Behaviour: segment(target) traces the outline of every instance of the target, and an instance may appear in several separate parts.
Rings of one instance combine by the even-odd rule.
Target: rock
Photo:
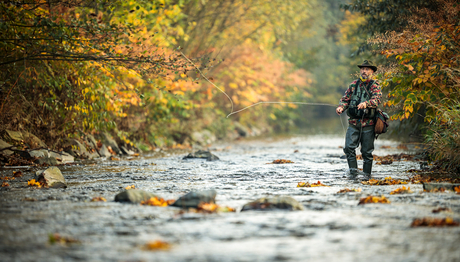
[[[89,157],[89,154],[85,146],[75,139],[69,139],[66,144],[66,147],[65,151],[74,157],[87,158]]]
[[[92,148],[97,149],[97,142],[95,138],[90,134],[86,134],[84,138],[86,141]]]
[[[109,157],[113,155],[109,152],[109,151],[106,145],[104,144],[102,144],[102,146],[99,150],[99,152],[98,150],[100,156],[103,157]]]
[[[74,157],[65,152],[57,153],[50,151],[46,149],[42,149],[40,150],[32,150],[27,152],[28,155],[24,154],[22,154],[25,158],[30,159],[39,158],[34,161],[34,162],[40,165],[45,164],[45,163],[51,166],[54,165],[64,164],[69,163],[73,163],[74,161]]]
[[[48,158],[49,156],[49,151],[45,149],[42,149],[38,150],[34,150],[28,151],[28,153],[31,159],[32,158],[46,158],[44,157]]]
[[[424,182],[423,185],[423,189],[427,191],[431,191],[432,190],[444,188],[445,190],[449,190],[454,191],[454,187],[459,187],[460,185],[460,184],[450,183],[430,183]]]
[[[205,190],[201,191],[194,191],[190,192],[176,200],[172,205],[173,206],[184,208],[196,208],[202,203],[215,203],[215,198],[217,194],[218,193],[214,190]]]
[[[16,141],[23,141],[30,145],[29,146],[33,148],[37,148],[42,147],[47,148],[47,145],[37,137],[34,135],[28,132],[24,131],[22,132],[18,131],[6,130],[6,131],[10,138]]]
[[[247,128],[238,122],[234,122],[234,127],[235,129],[241,137],[247,137],[249,135],[249,131],[248,128]]]
[[[122,202],[137,203],[141,203],[142,201],[146,201],[153,197],[157,197],[160,198],[156,195],[142,190],[134,189],[130,189],[124,191],[120,193],[115,196],[115,202]]]
[[[41,157],[43,158],[39,158],[33,162],[40,165],[44,165],[45,164],[49,166],[55,166],[59,164],[56,158],[50,157]]]
[[[206,130],[199,131],[201,132],[196,131],[191,134],[191,140],[195,142],[202,145],[207,145],[212,143],[216,141],[216,137],[208,130],[204,129]]]
[[[106,145],[106,146],[110,146],[115,153],[118,154],[122,154],[122,153],[118,146],[116,142],[112,137],[111,135],[105,132],[101,134],[102,143]]]
[[[45,183],[48,187],[53,188],[64,188],[68,187],[63,176],[60,170],[56,167],[50,167],[48,169],[36,172],[36,180],[41,183]]]
[[[218,160],[220,159],[209,151],[201,150],[199,150],[194,153],[190,153],[182,159],[197,158],[203,158],[208,160],[206,161],[213,161]]]
[[[74,161],[74,157],[69,154],[65,152],[61,152],[57,153],[52,151],[49,151],[49,157],[55,158],[59,164],[73,163]]]
[[[14,152],[10,150],[2,150],[2,149],[12,147],[10,146],[13,146],[8,143],[0,139],[0,151],[1,149],[0,153],[1,154],[8,156],[13,154]]]
[[[120,146],[120,149],[123,154],[128,155],[134,155],[135,153],[134,151],[130,150],[123,146]]]
[[[299,210],[303,210],[304,208],[303,207],[298,201],[291,197],[287,196],[272,196],[274,197],[262,198],[261,198],[251,202],[244,205],[241,211],[254,210],[272,210],[276,209]]]

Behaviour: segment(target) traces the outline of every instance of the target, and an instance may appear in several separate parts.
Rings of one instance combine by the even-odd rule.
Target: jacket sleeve
[[[353,91],[352,88],[354,87],[353,83],[352,83],[345,92],[344,96],[340,99],[339,104],[344,110],[348,109],[349,105],[352,95]]]
[[[376,80],[373,85],[372,85],[370,89],[371,97],[366,103],[368,107],[372,107],[374,108],[378,106],[381,102],[382,96],[382,92],[379,83],[378,84]]]

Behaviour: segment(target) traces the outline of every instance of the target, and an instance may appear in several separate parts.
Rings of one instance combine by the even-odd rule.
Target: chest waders
[[[373,156],[372,153],[374,149],[374,126],[370,126],[362,127],[362,120],[365,118],[375,118],[376,108],[357,109],[358,104],[362,102],[367,101],[372,97],[367,89],[373,84],[373,80],[367,85],[360,88],[361,80],[358,80],[353,91],[347,114],[351,119],[360,119],[360,126],[349,125],[346,135],[346,142],[343,152],[346,153],[348,165],[350,169],[350,173],[354,178],[357,174],[357,169],[356,150],[361,142],[361,152],[364,164],[363,165],[363,171],[368,179],[372,171]]]

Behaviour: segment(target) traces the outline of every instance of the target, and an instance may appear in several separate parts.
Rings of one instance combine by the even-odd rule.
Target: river
[[[162,151],[137,157],[125,157],[118,161],[107,160],[60,167],[69,185],[67,189],[40,189],[28,187],[27,182],[39,168],[22,169],[24,176],[9,182],[11,186],[0,190],[0,261],[419,261],[460,261],[460,227],[433,228],[425,227],[411,228],[414,218],[448,216],[460,221],[460,196],[452,192],[438,193],[424,193],[420,184],[408,184],[414,194],[390,195],[391,191],[402,186],[367,186],[346,176],[346,159],[341,159],[344,137],[335,135],[312,135],[246,140],[212,145],[211,150],[221,161],[208,161],[199,159],[185,160],[181,159],[190,151]],[[184,213],[173,207],[156,207],[114,202],[114,196],[129,185],[157,194],[166,199],[175,199],[192,190],[216,189],[218,205],[236,208],[236,212],[210,214]],[[305,206],[303,211],[239,211],[243,205],[258,198],[273,195],[289,195]],[[387,177],[406,179],[408,169],[420,169],[420,163],[416,161],[396,161],[390,165],[374,165],[374,177],[380,179]],[[374,154],[381,156],[412,151],[398,149],[399,142],[377,139]],[[358,205],[359,199],[369,195],[386,196],[392,203]],[[171,244],[170,249],[155,251],[145,249],[145,244],[156,239]],[[77,240],[79,243],[51,244],[48,236],[55,233]],[[318,181],[331,187],[298,188],[297,183]],[[336,194],[343,188],[361,188],[362,192]],[[433,214],[432,210],[439,207],[449,207],[453,212]],[[289,159],[293,164],[267,164],[277,159]],[[0,170],[0,176],[11,176],[14,169],[9,168]],[[105,197],[108,202],[91,202],[92,197]]]

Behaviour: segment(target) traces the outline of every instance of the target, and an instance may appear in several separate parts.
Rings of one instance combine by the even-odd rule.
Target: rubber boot
[[[364,178],[367,180],[371,179],[372,166],[372,162],[370,161],[366,162],[363,165]]]

